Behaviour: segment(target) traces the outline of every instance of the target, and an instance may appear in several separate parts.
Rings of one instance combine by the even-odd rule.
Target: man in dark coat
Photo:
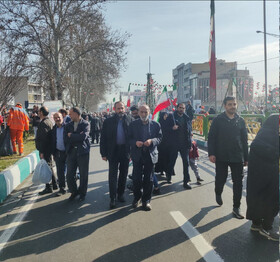
[[[131,120],[125,113],[125,106],[123,102],[120,101],[115,103],[114,107],[115,109],[115,116],[108,118],[104,121],[102,131],[101,129],[100,152],[103,160],[109,161],[109,178],[110,204],[110,208],[116,208],[116,198],[118,194],[118,201],[125,202],[124,195],[125,188],[129,165],[130,151],[128,132],[128,128]],[[118,168],[119,170],[119,177],[118,174]]]
[[[144,210],[149,211],[152,209],[150,204],[153,185],[153,174],[154,166],[158,160],[158,153],[157,146],[161,143],[162,135],[160,126],[156,121],[149,120],[150,108],[146,105],[142,105],[139,109],[139,114],[140,118],[132,122],[129,127],[129,134],[131,149],[131,156],[133,163],[133,183],[134,199],[132,205],[135,209],[137,207],[139,202],[140,198],[142,198],[142,205]],[[140,191],[143,187],[143,192]]]
[[[225,111],[214,118],[209,131],[208,142],[208,152],[209,160],[213,163],[215,163],[216,169],[215,185],[216,201],[220,207],[223,203],[221,195],[228,175],[228,167],[232,168],[231,169],[233,185],[233,213],[237,219],[243,219],[244,217],[240,212],[240,208],[242,193],[243,167],[247,165],[248,157],[248,150],[247,131],[244,119],[237,114],[237,104],[235,98],[230,96],[225,98],[223,102]]]
[[[279,234],[273,231],[272,228],[274,217],[279,213],[279,135],[279,116],[275,114],[269,117],[261,128],[251,145],[250,150],[248,166],[247,191],[247,211],[246,218],[253,221],[252,222],[251,230],[256,231],[265,236],[270,240],[279,241]]]
[[[190,99],[187,103],[186,109],[186,113],[189,117],[191,122],[193,119],[194,113],[195,111],[192,106],[191,103]]]
[[[99,139],[101,127],[102,123],[101,125],[101,120],[97,115],[96,113],[93,113],[93,117],[91,119],[91,123],[90,121],[91,127],[91,131],[90,129],[92,140],[92,144],[94,144],[94,140],[96,140],[97,145],[99,143]]]
[[[48,108],[47,108],[43,106],[39,109],[38,113],[41,120],[38,126],[37,134],[35,140],[36,148],[39,152],[40,159],[45,159],[52,171],[52,185],[48,183],[47,183],[45,188],[43,191],[39,192],[39,195],[43,195],[46,194],[51,193],[58,188],[57,185],[56,179],[54,175],[52,165],[53,165],[52,156],[52,134],[53,124],[49,118],[48,117],[49,113]]]
[[[81,117],[81,113],[78,107],[74,107],[70,109],[69,114],[72,120],[72,121],[65,126],[64,131],[64,138],[65,146],[67,157],[67,182],[69,190],[71,194],[69,201],[74,200],[79,194],[80,196],[79,201],[84,201],[87,192],[88,182],[89,161],[90,147],[89,137],[90,127],[89,122],[85,120]],[[76,174],[77,168],[79,168],[80,176],[80,185],[77,189]]]
[[[190,179],[189,172],[189,160],[188,162],[189,151],[191,147],[191,121],[189,117],[185,112],[185,104],[180,102],[177,106],[177,110],[172,114],[169,115],[166,121],[168,121],[169,136],[170,142],[170,159],[166,176],[167,176],[167,182],[171,184],[171,176],[173,173],[174,167],[178,156],[178,152],[180,152],[183,164],[183,185],[185,189],[192,189],[189,183]]]

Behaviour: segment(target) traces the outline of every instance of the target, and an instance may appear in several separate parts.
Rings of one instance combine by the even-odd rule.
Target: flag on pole
[[[127,108],[130,108],[131,104],[130,97],[130,87],[131,83],[130,82],[128,89],[128,97],[127,104]]]
[[[160,111],[170,106],[171,105],[167,90],[167,87],[165,86],[159,99],[158,100],[157,105],[153,113],[152,119],[158,122],[159,118]]]
[[[210,74],[210,87],[213,87],[211,88],[216,89],[216,64],[215,45],[215,21],[214,17],[215,11],[214,0],[211,0],[211,4],[210,5],[211,9],[210,26],[210,31],[209,50],[209,56]]]

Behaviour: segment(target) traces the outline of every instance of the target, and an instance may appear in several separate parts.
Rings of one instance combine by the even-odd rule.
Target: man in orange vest
[[[17,140],[19,151],[19,156],[23,155],[23,132],[24,130],[28,131],[29,129],[29,118],[27,114],[23,109],[21,104],[19,102],[16,106],[11,108],[9,112],[9,115],[7,123],[10,129],[10,133],[12,144],[13,149],[13,153],[16,154],[17,152],[16,146],[16,142]]]

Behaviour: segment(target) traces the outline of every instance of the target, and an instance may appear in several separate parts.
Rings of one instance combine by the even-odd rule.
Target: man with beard
[[[64,138],[65,146],[67,157],[67,182],[70,193],[71,191],[71,196],[69,197],[69,201],[73,201],[80,194],[79,201],[84,201],[87,192],[88,182],[88,178],[90,147],[89,137],[90,127],[89,122],[85,120],[81,117],[81,113],[78,107],[72,107],[69,112],[72,121],[65,126],[64,131]],[[76,174],[77,168],[79,168],[80,178],[80,185],[78,189],[76,179]]]
[[[247,165],[248,157],[248,150],[247,131],[244,119],[237,114],[237,105],[235,97],[225,97],[223,102],[225,111],[217,116],[213,121],[210,128],[208,138],[208,152],[209,160],[213,163],[215,163],[216,169],[215,186],[216,200],[217,204],[221,206],[223,203],[221,195],[228,176],[228,167],[230,167],[233,184],[233,213],[236,218],[243,219],[244,217],[240,212],[240,208],[242,193],[243,167]]]
[[[160,126],[156,121],[149,120],[150,108],[146,105],[142,105],[139,109],[139,114],[140,118],[132,122],[129,127],[129,134],[131,149],[131,156],[133,163],[133,183],[134,199],[132,205],[135,209],[138,205],[140,198],[142,198],[142,206],[145,211],[150,211],[151,207],[150,203],[153,185],[153,174],[154,166],[158,160],[158,153],[157,146],[161,143],[162,135]],[[143,189],[143,192],[140,190]]]
[[[189,183],[190,179],[189,172],[189,160],[188,162],[189,151],[191,147],[191,121],[189,117],[185,112],[186,107],[184,103],[179,103],[177,106],[177,110],[172,114],[169,115],[167,120],[168,122],[171,145],[170,146],[170,158],[166,175],[167,177],[167,182],[171,184],[171,176],[173,173],[174,167],[178,156],[178,152],[180,152],[183,164],[183,187],[188,190],[192,188]]]
[[[110,208],[116,208],[116,196],[119,202],[125,202],[124,194],[129,165],[130,151],[129,141],[128,134],[128,129],[131,119],[125,115],[125,106],[123,102],[120,101],[115,103],[114,108],[115,108],[115,112],[114,116],[109,118],[105,119],[101,132],[100,147],[100,153],[104,161],[109,161],[109,178],[110,204]],[[119,177],[118,174],[118,168],[119,170]]]

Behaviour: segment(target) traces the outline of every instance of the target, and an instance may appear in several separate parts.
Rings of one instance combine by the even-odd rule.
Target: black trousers
[[[48,154],[44,153],[44,158],[50,167],[52,172],[52,186],[56,185],[57,184],[57,180],[55,176],[54,177],[53,166],[53,158],[51,154],[47,153]],[[51,184],[47,183],[46,185],[46,189],[47,188],[51,187]]]
[[[99,144],[100,131],[98,130],[96,131],[92,131],[91,134],[92,142],[93,144],[95,139],[97,144],[98,142]]]
[[[85,196],[87,192],[88,182],[89,161],[89,153],[81,155],[78,156],[77,151],[78,150],[74,148],[68,153],[67,158],[67,184],[70,192],[73,193],[78,193],[82,196]],[[76,177],[76,172],[78,167],[79,167],[80,177],[80,184],[79,188],[77,188]]]
[[[67,152],[63,151],[56,150],[54,157],[54,158],[56,165],[57,174],[58,180],[59,188],[65,188],[65,179],[66,161],[66,153]]]
[[[189,149],[184,145],[174,145],[170,147],[170,155],[168,167],[167,178],[169,178],[170,179],[172,174],[173,174],[176,161],[178,156],[178,152],[180,152],[181,157],[183,164],[183,181],[184,183],[188,183],[190,179],[189,170]]]
[[[228,167],[230,167],[233,184],[233,207],[238,208],[240,207],[241,202],[243,183],[242,185],[243,175],[243,163],[237,163],[225,162],[217,161],[216,164],[216,169],[215,188],[215,192],[217,195],[221,195],[223,191],[224,186],[226,182],[228,174]]]
[[[119,145],[121,146],[117,146],[117,147],[114,158],[109,160],[109,185],[110,197],[111,199],[115,199],[117,194],[120,196],[124,194],[126,183],[129,165],[129,159],[126,155],[126,150],[125,145]],[[119,177],[118,174],[118,169],[119,171]]]
[[[145,152],[142,152],[142,156],[140,160],[138,161],[133,161],[133,172],[132,176],[133,180],[133,187],[134,197],[137,201],[138,200],[142,197],[142,203],[145,203],[150,201],[151,200],[153,185],[153,179],[154,165],[152,162],[150,155],[148,151]],[[143,189],[143,193],[142,194],[141,189]]]

